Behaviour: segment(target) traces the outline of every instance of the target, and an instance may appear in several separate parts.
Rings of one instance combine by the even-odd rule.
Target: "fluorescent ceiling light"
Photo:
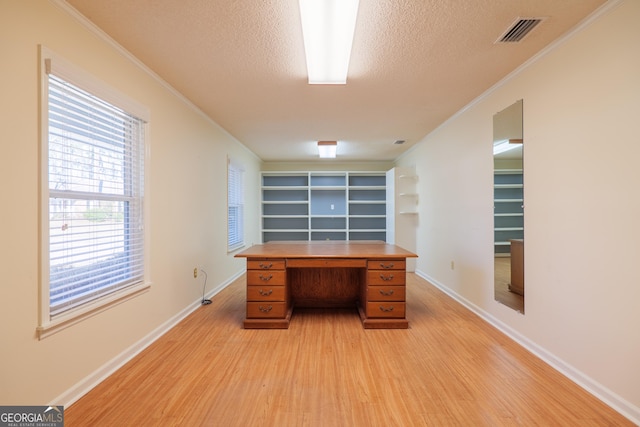
[[[494,155],[502,153],[519,147],[523,144],[521,139],[516,140],[512,140],[504,139],[506,140],[495,141],[493,147],[493,153]]]
[[[318,141],[318,150],[320,158],[335,158],[337,154],[337,141]]]
[[[347,75],[357,16],[359,0],[299,0],[309,84],[346,84]]]

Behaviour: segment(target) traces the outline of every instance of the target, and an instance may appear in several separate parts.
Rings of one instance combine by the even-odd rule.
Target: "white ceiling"
[[[297,0],[65,0],[265,161],[317,161],[316,140],[339,140],[338,159],[345,161],[386,161],[393,160],[482,93],[553,41],[567,32],[607,0],[361,0],[347,85],[308,85]],[[515,20],[519,18],[540,17],[547,18],[519,43],[494,43]],[[397,140],[407,140],[403,145],[392,144]]]

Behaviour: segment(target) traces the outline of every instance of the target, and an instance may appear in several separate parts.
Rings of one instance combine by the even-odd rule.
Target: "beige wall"
[[[418,271],[495,323],[582,384],[640,422],[640,247],[640,143],[638,127],[640,120],[640,25],[640,1],[626,0],[521,71],[494,88],[427,137],[408,154],[399,159],[399,165],[415,165],[419,178],[420,204],[418,238]],[[519,99],[524,99],[525,261],[526,303],[524,316],[493,300],[492,115]],[[450,261],[455,261],[455,271],[450,268]]]
[[[192,309],[199,308],[203,281],[192,277],[196,266],[208,272],[207,289],[212,291],[243,271],[244,263],[226,252],[226,158],[231,156],[245,163],[247,183],[257,182],[261,162],[244,147],[120,52],[49,1],[41,0],[2,0],[0,4],[0,119],[2,126],[0,165],[0,192],[2,196],[0,252],[0,329],[0,404],[67,404],[92,381],[98,381],[108,368]],[[39,97],[38,48],[40,43],[149,108],[151,116],[148,138],[151,154],[146,163],[149,173],[146,186],[150,217],[148,230],[151,290],[42,340],[36,338],[38,315],[38,214],[40,207],[38,192]],[[248,242],[258,240],[259,191],[254,185],[246,185],[247,212],[246,237]]]

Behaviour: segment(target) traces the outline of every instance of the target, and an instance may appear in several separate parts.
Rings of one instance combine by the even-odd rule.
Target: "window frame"
[[[40,218],[39,237],[40,241],[39,278],[39,311],[37,333],[39,340],[146,291],[150,288],[149,264],[148,223],[149,219],[147,177],[149,167],[144,160],[149,158],[148,132],[149,112],[147,108],[43,46],[39,46],[40,78],[40,148],[39,157],[40,177],[39,182]],[[144,255],[142,281],[107,294],[53,316],[50,311],[50,251],[49,232],[50,228],[49,205],[50,198],[49,183],[49,74],[52,74],[100,99],[125,111],[141,119],[145,137],[141,154],[144,164],[142,173],[143,191],[140,195],[142,205],[143,247],[142,251]]]

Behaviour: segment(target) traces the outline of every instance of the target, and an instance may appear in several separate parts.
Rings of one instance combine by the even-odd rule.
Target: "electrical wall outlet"
[[[196,268],[198,267],[194,268],[193,273],[194,278],[197,278],[198,274],[198,268]]]
[[[451,270],[454,270],[454,261],[451,261],[450,266]]]

